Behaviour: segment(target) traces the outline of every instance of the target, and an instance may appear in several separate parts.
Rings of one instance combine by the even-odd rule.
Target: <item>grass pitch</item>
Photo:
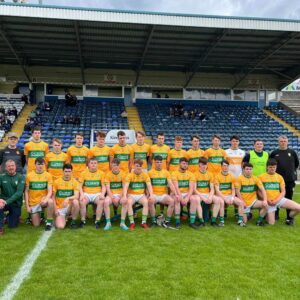
[[[208,226],[196,232],[185,225],[181,231],[166,230],[162,228],[152,229],[148,231],[138,228],[133,232],[122,232],[115,222],[112,232],[96,231],[91,223],[84,229],[55,231],[44,250],[36,262],[30,275],[25,281],[14,299],[170,299],[299,299],[300,269],[300,216],[297,216],[295,227],[289,227],[283,224],[286,211],[281,211],[281,218],[274,226],[256,227],[253,219],[246,228],[241,228],[233,224],[232,210],[229,210],[229,216],[225,228],[212,228]],[[27,225],[21,225],[20,229],[7,231],[0,241],[0,268],[3,280],[0,281],[0,291],[4,288],[23,261],[26,255],[41,234],[42,229],[34,229]],[[300,200],[300,186],[298,186],[294,198]]]

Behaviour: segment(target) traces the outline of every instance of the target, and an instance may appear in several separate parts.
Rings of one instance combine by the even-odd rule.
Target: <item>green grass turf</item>
[[[50,239],[47,248],[42,253],[29,276],[14,299],[174,299],[299,299],[300,269],[300,216],[293,228],[282,224],[286,213],[281,211],[281,219],[275,226],[255,227],[255,220],[251,220],[247,228],[241,228],[233,224],[232,209],[225,228],[212,228],[208,226],[196,232],[185,225],[179,232],[160,228],[144,231],[139,228],[133,232],[122,232],[115,223],[112,232],[96,231],[90,223],[85,229],[56,231]],[[22,227],[23,234],[31,235],[35,230],[31,228],[26,229]],[[31,245],[25,237],[21,242],[29,249]],[[298,185],[295,196],[300,203],[300,189]],[[12,239],[11,243],[18,242]]]

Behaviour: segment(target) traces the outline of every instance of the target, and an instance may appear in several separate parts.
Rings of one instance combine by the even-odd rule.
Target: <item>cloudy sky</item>
[[[113,9],[162,12],[183,13],[208,14],[232,16],[248,16],[274,18],[296,19],[300,19],[300,0],[234,0],[189,0],[72,0],[42,0],[44,4],[87,7]],[[27,0],[28,3],[38,3],[38,0]],[[7,0],[5,1],[9,2],[12,0]]]

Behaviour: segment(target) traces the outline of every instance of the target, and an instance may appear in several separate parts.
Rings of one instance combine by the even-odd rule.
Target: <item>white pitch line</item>
[[[13,298],[19,289],[22,283],[30,273],[33,266],[40,254],[46,246],[48,240],[51,236],[54,230],[52,229],[51,231],[47,231],[43,233],[43,234],[38,241],[36,245],[29,255],[27,257],[22,265],[19,270],[11,280],[3,292],[0,296],[0,300],[9,300],[13,299]]]

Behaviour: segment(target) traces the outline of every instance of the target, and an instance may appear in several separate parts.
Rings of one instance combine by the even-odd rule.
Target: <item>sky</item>
[[[300,19],[300,0],[234,0],[189,0],[75,0],[42,0],[44,4],[66,6],[86,7],[112,9],[129,10],[145,11],[194,14],[214,15],[256,17],[271,18]],[[37,4],[39,0],[27,0],[27,3],[32,3]],[[11,0],[6,0],[6,2],[11,2]]]

